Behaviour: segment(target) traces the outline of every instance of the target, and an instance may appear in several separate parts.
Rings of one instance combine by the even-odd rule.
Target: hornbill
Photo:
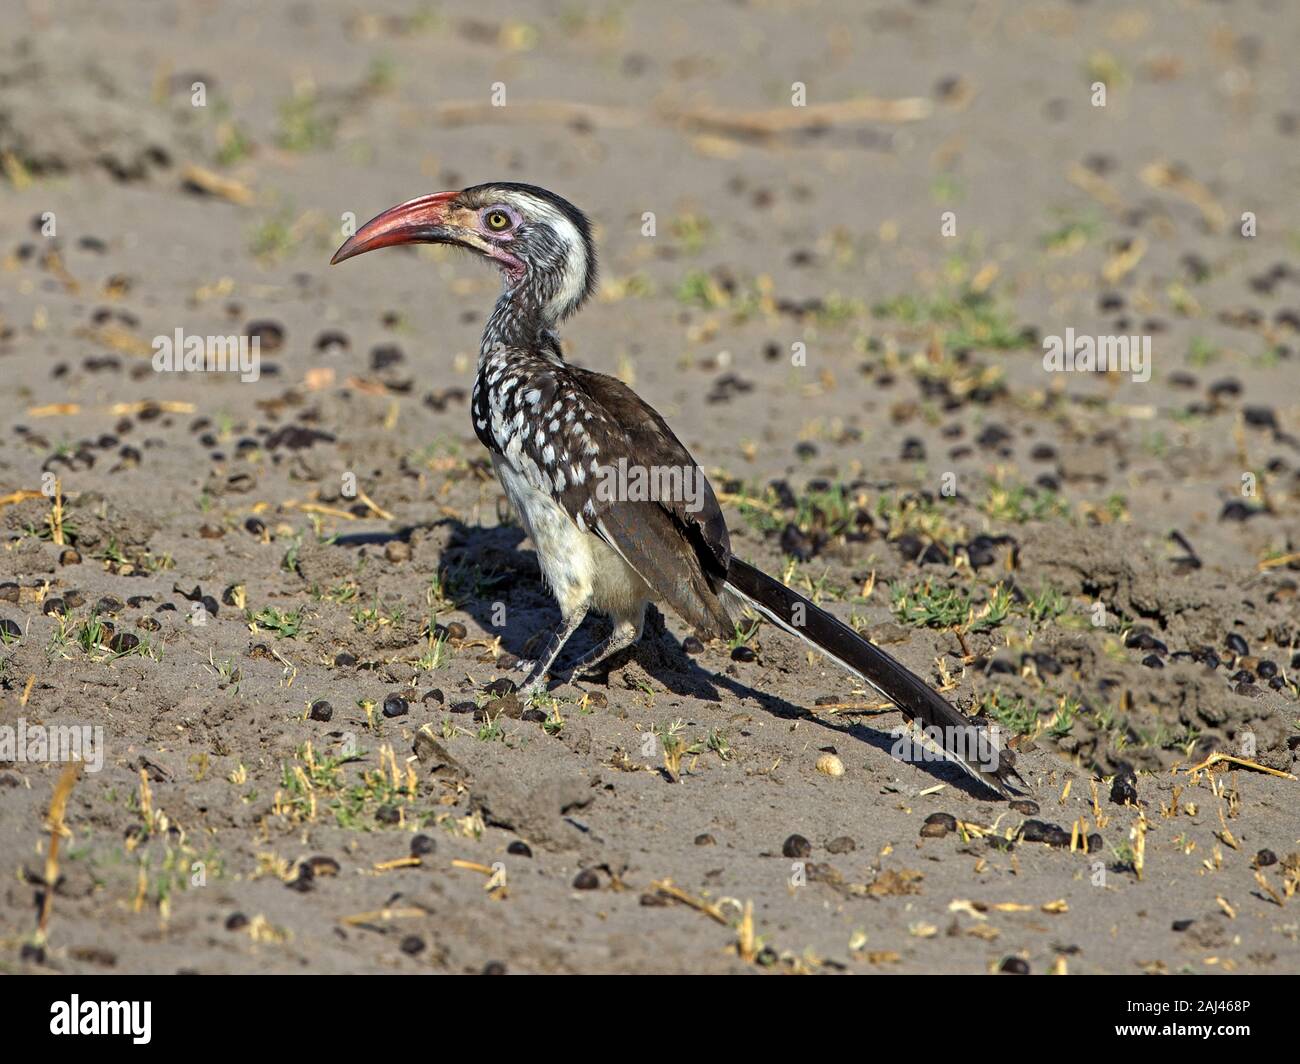
[[[562,622],[523,682],[528,690],[544,682],[559,653],[591,609],[610,615],[614,626],[608,640],[574,666],[574,676],[589,671],[639,639],[649,601],[665,602],[696,630],[727,638],[734,633],[734,618],[745,606],[821,651],[894,702],[971,775],[1005,797],[1016,774],[1012,753],[898,661],[799,594],[732,555],[728,530],[715,495],[695,461],[658,413],[620,380],[566,363],[556,329],[588,299],[596,283],[597,259],[588,218],[572,204],[544,188],[512,182],[497,182],[415,198],[381,213],[351,235],[332,257],[332,265],[377,248],[414,243],[447,244],[470,250],[498,265],[504,286],[483,332],[471,405],[474,431],[490,453],[499,482],[537,550],[541,571],[559,604]],[[610,489],[612,469],[643,471],[642,486],[669,483],[677,490],[634,494]]]

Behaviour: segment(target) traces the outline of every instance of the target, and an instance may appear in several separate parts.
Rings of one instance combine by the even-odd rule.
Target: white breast
[[[580,530],[574,522],[549,495],[536,488],[504,456],[492,455],[495,471],[510,503],[536,548],[544,579],[555,595],[565,616],[591,600],[594,579],[594,561],[590,542],[594,537]]]
[[[596,535],[582,530],[550,495],[533,486],[528,477],[512,464],[510,457],[493,454],[493,462],[497,476],[513,509],[536,548],[542,574],[566,617],[585,606],[613,615],[617,619],[633,619],[638,625],[646,602],[654,597],[645,583],[618,554]]]

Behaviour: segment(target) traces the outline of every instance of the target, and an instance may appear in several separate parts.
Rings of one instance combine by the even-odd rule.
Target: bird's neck
[[[480,346],[480,363],[492,353],[504,349],[528,352],[559,360],[559,344],[554,332],[557,321],[543,295],[524,285],[506,287],[496,303],[485,327]]]

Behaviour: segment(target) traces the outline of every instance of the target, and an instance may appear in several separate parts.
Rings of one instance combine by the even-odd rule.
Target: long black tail
[[[921,723],[927,735],[939,742],[948,758],[962,766],[968,773],[1002,795],[1011,798],[1010,779],[1024,784],[1015,768],[1013,753],[1000,747],[992,733],[956,709],[937,692],[898,661],[809,600],[745,562],[732,557],[725,582],[734,593],[778,627],[804,640],[894,702],[908,718]]]

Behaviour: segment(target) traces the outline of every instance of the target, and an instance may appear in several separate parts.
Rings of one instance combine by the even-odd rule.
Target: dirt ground
[[[711,5],[628,3],[8,3],[0,59],[0,734],[63,725],[102,729],[102,767],[75,780],[61,818],[50,811],[64,766],[11,748],[0,770],[0,970],[103,972],[1294,972],[1300,969],[1300,701],[1300,218],[1300,119],[1293,54],[1300,13],[1288,3],[757,2]],[[735,552],[800,588],[1012,737],[1028,793],[998,801],[945,765],[891,758],[901,716],[769,627],[700,647],[676,617],[656,617],[634,660],[601,683],[558,682],[547,697],[522,702],[502,680],[559,616],[472,433],[467,404],[479,334],[500,282],[479,264],[426,246],[327,267],[345,225],[417,195],[495,179],[539,183],[591,213],[602,254],[601,292],[564,332],[569,359],[627,380],[674,425],[723,498]],[[258,336],[261,375],[155,372],[152,339],[175,334]],[[1148,336],[1151,375],[1045,371],[1044,338]],[[47,864],[52,819],[62,822],[56,875]],[[1251,763],[1193,769],[1217,752]]]

